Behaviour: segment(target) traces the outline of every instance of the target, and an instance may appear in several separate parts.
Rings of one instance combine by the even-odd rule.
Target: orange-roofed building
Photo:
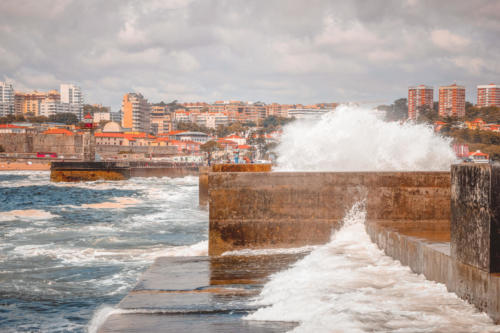
[[[22,133],[26,133],[26,127],[9,124],[0,124],[0,134],[11,134],[15,133],[16,134]]]
[[[57,134],[62,135],[73,136],[74,134],[74,133],[66,129],[55,128],[51,128],[43,132],[43,134],[51,134],[49,135]]]
[[[245,145],[246,143],[246,139],[237,135],[233,134],[223,138],[221,139],[233,141],[235,142],[239,145]]]
[[[479,129],[483,129],[486,123],[483,119],[479,118],[478,118],[473,121],[466,121],[465,123],[469,129],[474,129],[472,130]]]
[[[469,159],[470,159],[475,163],[488,163],[489,161],[489,154],[483,153],[479,150],[476,150],[476,152],[469,153]]]
[[[170,140],[167,145],[177,147],[178,152],[183,152],[196,153],[200,151],[200,143],[192,141],[191,141]]]

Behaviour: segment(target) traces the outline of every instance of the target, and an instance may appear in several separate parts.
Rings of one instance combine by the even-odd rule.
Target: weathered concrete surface
[[[199,168],[199,205],[202,206],[206,206],[208,203],[208,175],[210,167],[206,166],[203,166]]]
[[[329,240],[332,228],[336,228],[348,209],[359,200],[366,200],[367,215],[368,219],[412,220],[450,220],[450,176],[449,172],[274,172],[270,173],[209,173],[210,222],[209,233],[209,255],[217,255],[226,251],[249,248],[293,247],[325,243]]]
[[[451,252],[453,257],[462,262],[479,268],[488,272],[500,272],[500,166],[488,164],[463,164],[452,166],[451,205],[452,216],[451,231]]]
[[[270,172],[272,168],[272,164],[216,164],[211,167],[211,171],[214,172]]]
[[[197,176],[199,172],[198,171],[198,167],[162,167],[140,168],[135,168],[130,168],[130,173],[131,177],[161,177],[180,178],[188,176]]]
[[[177,178],[198,175],[198,166],[190,164],[165,163],[143,162],[53,162],[51,166],[51,180],[55,182],[72,182],[83,181],[106,180],[121,180],[128,179],[132,177],[166,177]]]
[[[107,180],[124,180],[130,178],[130,168],[120,166],[114,162],[51,162],[51,172],[50,179],[54,182],[75,182],[84,181]]]
[[[456,260],[450,254],[450,242],[449,223],[432,221],[413,223],[406,221],[367,221],[366,229],[371,238],[386,254],[410,267],[413,272],[423,274],[427,279],[445,284],[448,290],[455,293],[461,298],[475,305],[479,310],[484,311],[498,324],[500,320],[500,274],[490,274],[483,270]]]
[[[0,145],[4,147],[6,153],[25,153],[48,152],[54,152],[65,155],[83,154],[84,139],[84,135],[76,134],[78,135],[48,134],[0,134]]]
[[[208,184],[208,176],[209,172],[270,172],[272,168],[272,164],[217,164],[212,166],[204,167],[200,167],[199,178],[199,206],[206,206],[208,203],[208,193],[209,189]]]
[[[211,257],[170,257],[158,258],[148,271],[144,273],[136,287],[123,299],[118,308],[128,312],[112,314],[99,329],[100,333],[119,332],[286,332],[295,327],[296,323],[243,321],[241,317],[255,308],[249,304],[250,298],[258,294],[270,274],[286,268],[306,253],[289,255],[236,257],[238,256]]]

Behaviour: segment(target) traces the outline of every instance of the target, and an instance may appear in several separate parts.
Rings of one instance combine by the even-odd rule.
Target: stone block
[[[478,268],[487,272],[500,272],[500,166],[489,164],[461,164],[452,166],[451,173],[451,255],[461,262]]]

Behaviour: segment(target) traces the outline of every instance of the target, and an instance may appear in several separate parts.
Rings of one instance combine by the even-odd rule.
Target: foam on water
[[[281,248],[259,249],[249,249],[229,251],[222,253],[222,256],[260,256],[266,255],[289,254],[294,254],[305,253],[310,252],[318,246],[304,246],[297,248]]]
[[[77,183],[49,183],[49,172],[0,172],[0,202],[4,203],[0,209],[0,296],[0,314],[10,317],[8,322],[0,320],[0,331],[12,332],[21,331],[68,331],[81,332],[91,327],[97,327],[96,320],[102,319],[99,309],[116,305],[135,283],[140,275],[159,256],[192,256],[207,255],[208,249],[207,234],[207,212],[198,208],[197,177],[188,177],[180,179],[158,178],[135,178],[125,181],[101,181]]]
[[[412,273],[409,268],[387,256],[372,243],[364,228],[365,212],[363,204],[356,204],[343,220],[344,224],[340,230],[333,234],[329,243],[314,250],[287,270],[274,274],[253,304],[262,307],[244,319],[251,320],[289,321],[300,323],[294,332],[463,332],[500,332],[500,327],[495,326],[486,314],[478,312],[473,306],[460,299],[453,293],[449,293],[444,285],[426,280],[423,276]]]
[[[407,123],[387,122],[383,121],[382,114],[364,107],[341,105],[334,111],[324,115],[320,120],[314,121],[298,120],[285,126],[281,142],[277,148],[278,156],[278,171],[389,171],[394,170],[408,171],[426,170],[449,170],[450,164],[456,159],[453,151],[450,147],[450,140],[435,134],[431,126]]]
[[[58,216],[51,213],[43,210],[33,209],[27,209],[25,210],[15,210],[0,212],[0,222],[10,221],[15,220],[44,220],[51,219]]]

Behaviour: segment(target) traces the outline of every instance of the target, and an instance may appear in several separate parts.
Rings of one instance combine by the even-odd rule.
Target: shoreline
[[[51,166],[50,162],[33,162],[29,165],[28,162],[0,162],[0,172],[3,171],[49,171]]]

